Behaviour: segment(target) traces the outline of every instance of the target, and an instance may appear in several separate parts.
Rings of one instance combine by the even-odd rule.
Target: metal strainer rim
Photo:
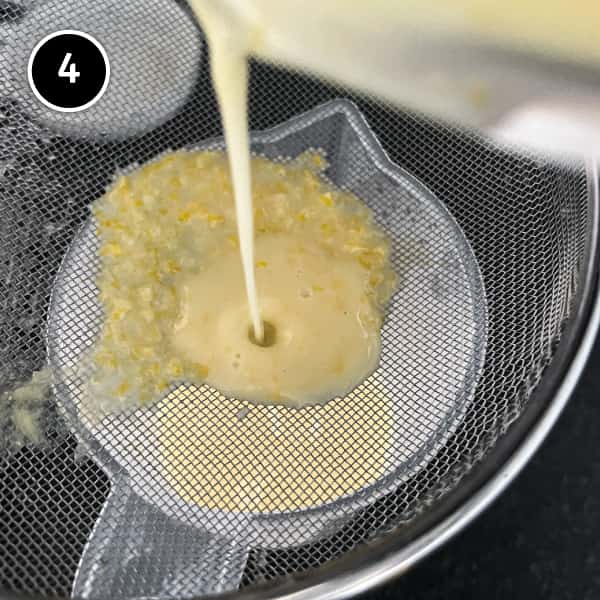
[[[489,507],[518,475],[541,445],[561,414],[576,386],[589,357],[600,326],[600,157],[592,157],[587,160],[589,221],[586,234],[587,242],[585,260],[581,267],[582,284],[576,294],[574,304],[578,308],[567,325],[554,355],[553,362],[532,394],[527,406],[520,417],[499,440],[483,461],[475,465],[460,486],[449,492],[432,510],[418,516],[405,528],[388,534],[369,544],[368,554],[361,546],[327,565],[275,585],[267,583],[218,596],[224,600],[241,599],[248,600],[309,600],[315,598],[330,600],[350,597],[370,589],[404,573],[452,538]]]
[[[235,598],[248,600],[274,598],[298,600],[318,597],[328,599],[349,597],[402,574],[441,546],[470,523],[497,498],[520,472],[541,444],[560,415],[576,385],[591,351],[600,323],[599,247],[600,225],[600,175],[598,165],[592,163],[589,175],[587,244],[585,259],[581,266],[582,282],[574,303],[577,310],[568,323],[556,350],[551,368],[546,371],[521,416],[500,439],[483,461],[475,466],[458,488],[448,493],[432,510],[415,518],[411,524],[368,544],[368,554],[362,545],[327,565],[277,583],[266,583],[218,596],[224,600]],[[40,595],[24,595],[2,589],[0,596],[1,600],[40,599]]]

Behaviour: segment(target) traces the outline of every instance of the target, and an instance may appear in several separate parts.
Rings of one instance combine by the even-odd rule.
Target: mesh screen
[[[550,362],[564,326],[571,315],[585,249],[587,218],[587,186],[583,166],[561,164],[493,145],[476,135],[385,105],[315,79],[262,64],[252,64],[249,121],[253,130],[268,129],[334,98],[351,98],[392,161],[413,175],[443,202],[464,232],[481,270],[487,303],[487,341],[484,367],[474,394],[452,428],[418,472],[398,481],[382,495],[365,492],[368,501],[352,508],[342,504],[324,527],[305,522],[306,537],[285,548],[266,542],[263,532],[272,526],[253,523],[245,554],[230,563],[239,570],[241,588],[320,566],[386,531],[395,530],[444,498],[486,454],[519,415]],[[188,146],[221,135],[220,120],[210,84],[206,51],[199,46],[197,79],[184,105],[173,115],[155,115],[150,106],[124,107],[147,117],[136,129],[148,131],[116,141],[101,127],[105,120],[91,116],[78,133],[59,121],[50,123],[25,100],[29,91],[18,78],[2,81],[0,106],[0,392],[13,388],[46,363],[46,322],[52,287],[60,266],[80,226],[89,218],[88,205],[102,193],[117,169],[145,161],[166,150]],[[0,416],[0,587],[52,595],[69,595],[82,554],[111,488],[108,476],[89,456],[78,453],[72,425],[49,397],[40,409],[43,437],[35,446],[21,447],[11,419],[11,396],[3,395]],[[148,532],[146,543],[164,544],[160,560],[167,562],[186,541],[197,541],[197,533],[173,527],[161,539],[165,523],[152,507],[138,505],[128,496],[104,521],[105,528],[127,515]],[[16,28],[5,44],[21,38],[25,49],[42,37],[19,4],[0,3],[0,19]],[[111,574],[108,596],[136,596],[137,586],[120,572],[127,549],[140,544],[140,540],[123,539],[119,557],[104,568]],[[185,581],[157,582],[158,595],[186,594],[203,575],[192,554],[186,558],[191,568],[180,572]],[[382,226],[410,229],[410,216],[388,197],[374,207]],[[150,580],[154,565],[138,554],[132,559],[141,579]],[[456,367],[451,354],[439,364],[440,380],[450,377]],[[15,53],[0,54],[0,73],[15,69]],[[63,18],[68,2],[46,2],[46,12]],[[94,2],[89,33],[96,33],[93,28],[108,3]],[[393,354],[398,325],[388,324],[388,352]],[[169,28],[188,27],[185,14],[176,12]],[[138,34],[149,43],[162,31],[141,27]],[[229,542],[224,540],[214,552],[219,558]],[[150,65],[142,71],[150,82],[154,74]],[[125,94],[121,97],[139,100],[143,96]],[[184,525],[194,522],[185,512]]]

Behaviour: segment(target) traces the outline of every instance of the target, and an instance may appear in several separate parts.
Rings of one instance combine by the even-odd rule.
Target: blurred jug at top
[[[548,144],[561,143],[560,134],[572,139],[566,142],[584,146],[600,139],[600,2],[589,0],[452,0],[322,0],[301,2],[297,0],[191,0],[206,30],[219,32],[253,56],[311,72],[416,110],[509,137],[539,137],[551,130],[560,130],[557,139],[547,140]]]

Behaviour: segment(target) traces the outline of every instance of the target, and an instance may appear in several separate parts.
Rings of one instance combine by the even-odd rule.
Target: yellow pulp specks
[[[114,184],[92,207],[100,243],[101,269],[97,281],[105,316],[104,325],[92,355],[96,365],[90,398],[96,398],[104,410],[135,407],[158,399],[170,384],[181,381],[201,384],[208,374],[206,366],[187,362],[171,347],[170,340],[182,306],[182,281],[202,269],[205,262],[238,247],[234,202],[226,157],[220,152],[180,151],[165,156],[126,175],[119,176]],[[372,302],[381,307],[387,302],[396,285],[396,277],[389,265],[389,243],[383,232],[374,225],[370,210],[352,194],[335,189],[320,176],[327,165],[322,156],[310,151],[289,163],[279,163],[260,158],[252,158],[253,194],[256,235],[301,232],[335,256],[352,258],[368,269],[365,292]],[[257,260],[256,268],[267,268],[266,260]],[[317,292],[323,288],[316,284],[313,289]]]

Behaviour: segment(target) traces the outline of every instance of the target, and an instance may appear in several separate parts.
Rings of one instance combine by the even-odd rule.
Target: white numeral
[[[80,72],[77,71],[75,63],[71,63],[70,66],[69,65],[72,55],[72,53],[66,53],[58,72],[59,77],[68,77],[71,84],[74,84],[79,76],[80,76]],[[70,70],[67,70],[68,65]]]

